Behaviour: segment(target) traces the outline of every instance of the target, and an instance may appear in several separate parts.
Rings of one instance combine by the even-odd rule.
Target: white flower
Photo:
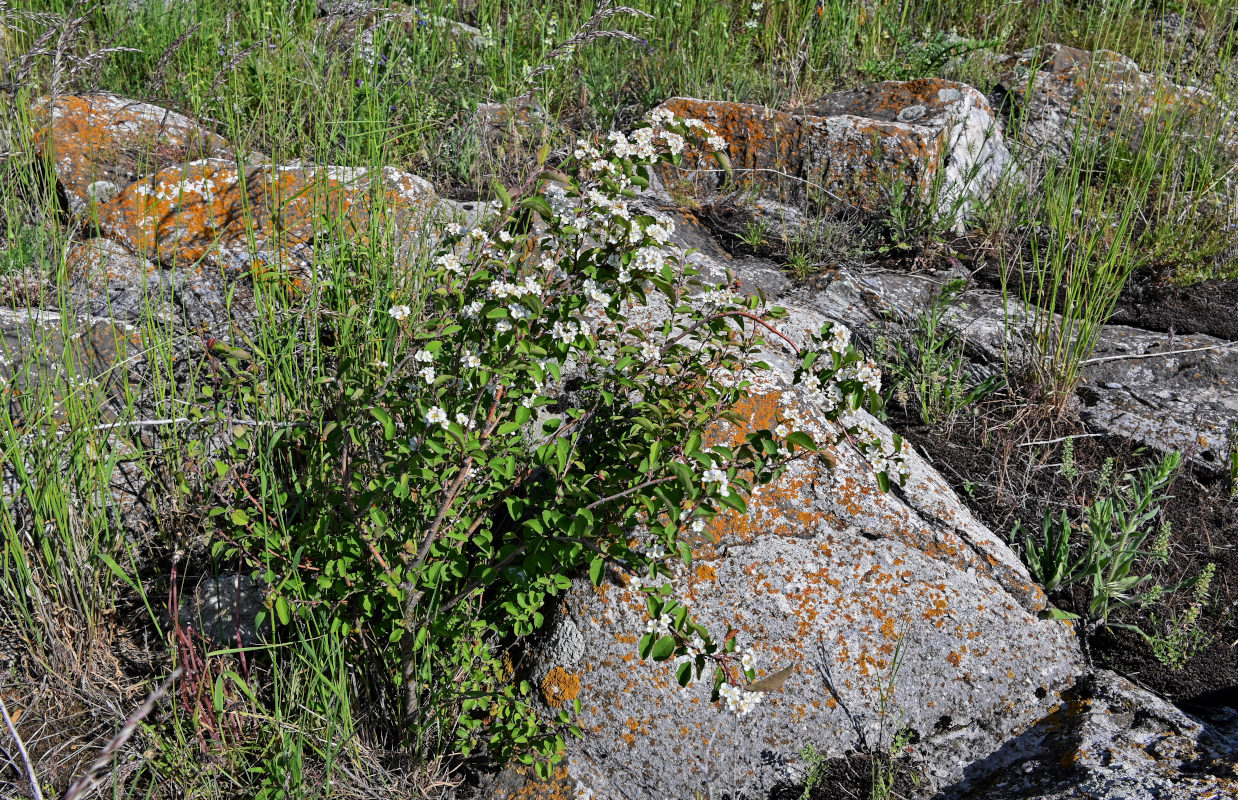
[[[501,242],[506,243],[510,243],[513,239],[512,235],[507,230],[499,231],[498,237]]]
[[[446,233],[452,236],[459,236],[463,231],[462,226],[456,223],[450,223],[445,226]]]
[[[762,699],[762,692],[748,692],[728,683],[723,683],[719,688],[719,695],[726,703],[727,709],[741,717],[751,712]]]
[[[537,403],[538,399],[537,395],[530,394],[525,396],[520,403],[526,408],[531,408]]]
[[[454,254],[449,253],[438,257],[434,262],[439,266],[454,274],[460,274],[464,271],[461,263]]]
[[[463,359],[463,363],[466,368],[472,369],[476,369],[480,367],[482,362],[479,356],[474,352],[468,352]]]
[[[647,622],[646,629],[647,633],[657,633],[659,637],[669,635],[672,622],[670,615],[660,614],[658,617],[651,619]]]
[[[656,125],[665,125],[673,122],[675,118],[675,114],[668,109],[659,107],[654,109],[651,113],[651,121]]]
[[[484,307],[484,303],[480,301],[473,301],[464,308],[463,314],[466,319],[471,319],[477,316]]]
[[[643,582],[639,575],[633,575],[629,577],[628,588],[632,593],[639,593],[643,588]]]
[[[503,208],[503,204],[500,199],[496,199],[491,201],[489,205],[496,210],[500,210]]]
[[[632,149],[625,135],[618,131],[611,131],[607,134],[607,138],[612,144],[612,151],[614,155],[621,158],[627,157],[631,154]]]
[[[685,144],[684,138],[672,132],[663,132],[662,137],[670,153],[675,154],[681,153],[684,148]]]
[[[434,359],[434,354],[427,350],[420,350],[415,354],[414,358],[417,362],[426,363],[431,363]]]
[[[552,335],[554,339],[566,344],[570,344],[574,342],[581,332],[581,328],[578,322],[572,321],[565,323],[561,321],[556,321],[552,327]]]
[[[495,323],[495,333],[502,334],[509,332],[512,328],[512,323],[506,319],[498,319]]]
[[[654,342],[647,340],[641,343],[640,350],[641,358],[646,361],[654,361],[660,359],[661,353],[661,348]]]
[[[462,428],[467,429],[472,429],[476,427],[476,423],[466,414],[461,412],[456,414],[455,419],[456,423]]]
[[[652,560],[657,560],[665,557],[667,551],[662,543],[653,540],[645,549],[644,553],[646,557]]]
[[[427,384],[431,384],[434,382],[436,375],[435,369],[431,366],[426,366],[419,370],[419,374]]]
[[[850,333],[849,329],[841,325],[836,324],[831,327],[830,336],[827,347],[831,351],[841,354],[845,353],[848,347],[850,339]]]
[[[673,224],[652,223],[645,228],[645,234],[661,245],[666,244],[669,240],[674,227]]]
[[[702,121],[696,118],[689,118],[684,121],[685,126],[690,129],[707,129],[708,126]]]
[[[764,4],[763,2],[753,2],[751,5],[751,10],[754,12],[759,12],[763,8]]]
[[[786,424],[780,424],[775,428],[774,432],[775,436],[781,438],[785,438],[790,434],[790,430]]]
[[[384,360],[375,360],[373,364],[381,369],[385,369],[389,367],[389,363]]]
[[[585,279],[583,286],[583,291],[591,302],[605,306],[610,304],[611,300],[611,295],[601,290],[596,282],[591,279]]]
[[[406,305],[397,305],[391,307],[388,312],[390,316],[397,320],[403,320],[409,316],[411,312],[411,308]]]
[[[525,319],[531,316],[532,312],[527,309],[523,306],[517,303],[513,303],[508,306],[508,311],[512,319],[517,320]]]
[[[704,654],[706,645],[702,637],[698,634],[694,634],[687,649],[688,654],[691,658],[695,658],[700,655]]]
[[[738,298],[734,293],[722,288],[716,288],[704,292],[701,297],[702,302],[708,306],[716,308],[722,308],[736,303]]]
[[[434,406],[426,413],[426,423],[432,425],[437,424],[444,428],[449,426],[447,414],[445,410],[438,406]]]
[[[589,141],[583,138],[576,141],[576,147],[573,154],[576,159],[583,161],[587,159],[597,158],[600,154],[596,147]]]
[[[704,531],[705,525],[705,521],[703,518],[697,517],[692,522],[690,527],[693,532],[698,534]]]
[[[476,242],[483,243],[488,240],[488,234],[483,230],[479,228],[474,228],[469,231],[468,236]]]
[[[755,670],[755,657],[750,649],[742,652],[741,659],[741,664],[744,670]]]
[[[727,148],[727,144],[724,138],[715,134],[708,137],[707,142],[708,145],[711,150],[717,152],[725,151]]]
[[[750,29],[756,29],[759,23],[755,18],[751,18],[744,23],[744,27]]]

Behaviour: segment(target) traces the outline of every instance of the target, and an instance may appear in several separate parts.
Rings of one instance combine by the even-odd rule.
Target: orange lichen
[[[557,665],[548,672],[541,684],[541,690],[544,701],[553,708],[560,708],[571,703],[579,696],[581,689],[581,678],[579,674],[570,672]]]

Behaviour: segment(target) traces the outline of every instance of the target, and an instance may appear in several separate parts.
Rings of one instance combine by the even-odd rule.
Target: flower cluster
[[[727,709],[740,717],[747,715],[759,704],[763,696],[760,692],[747,691],[724,681],[719,688],[719,694],[725,702]]]
[[[864,403],[878,404],[881,385],[881,372],[873,360],[863,359],[850,344],[850,332],[841,325],[827,323],[820,332],[812,337],[815,347],[805,354],[802,366],[796,373],[796,381],[807,389],[810,401],[833,419],[835,414],[841,414],[838,423],[842,432],[835,436],[834,444],[845,441],[862,455],[873,469],[883,490],[892,482],[902,484],[911,473],[905,461],[911,449],[896,433],[888,444],[869,419],[855,413]]]
[[[901,483],[910,475],[910,469],[907,464],[907,458],[911,450],[910,445],[904,440],[891,443],[886,441],[870,420],[864,417],[853,416],[842,419],[842,423],[857,441],[857,447],[876,473],[886,475]]]

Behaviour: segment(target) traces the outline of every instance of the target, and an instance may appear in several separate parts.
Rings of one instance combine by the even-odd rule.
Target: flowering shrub
[[[324,620],[382,666],[412,722],[433,720],[465,755],[480,745],[500,759],[518,751],[545,771],[560,755],[571,709],[548,713],[533,702],[533,688],[513,673],[521,641],[544,624],[547,600],[567,590],[578,571],[602,582],[608,567],[625,573],[650,616],[639,654],[659,662],[677,657],[681,684],[710,675],[715,699],[742,716],[761,699],[753,655],[739,651],[734,630],[716,637],[675,598],[667,559],[691,560],[689,541],[723,507],[742,512],[753,485],[775,479],[792,459],[817,456],[819,444],[786,424],[750,434],[740,447],[707,446],[704,433],[745,395],[751,371],[766,368],[753,358],[781,312],[723,286],[703,286],[693,268],[670,248],[671,222],[634,211],[630,201],[650,180],[650,166],[692,147],[721,154],[727,144],[702,122],[655,112],[646,128],[579,142],[562,170],[545,170],[516,197],[497,186],[494,218],[483,228],[449,224],[429,265],[377,294],[350,280],[335,283],[341,322],[314,345],[326,371],[320,403],[303,424],[282,428],[262,445],[288,453],[288,474],[276,487],[224,466],[227,503],[217,508],[219,556],[248,557],[272,587],[271,607],[284,625],[298,618]],[[846,329],[828,326],[801,361],[795,377],[839,426],[838,442],[849,441],[877,464],[883,488],[903,475],[900,440],[890,446],[849,412],[878,399],[880,375],[850,347]],[[341,346],[345,325],[373,332],[360,349]],[[236,460],[255,448],[258,433],[243,432],[232,445]],[[222,393],[211,392],[210,413],[220,413]],[[279,551],[296,555],[279,563],[264,555]],[[253,383],[234,369],[243,394]]]

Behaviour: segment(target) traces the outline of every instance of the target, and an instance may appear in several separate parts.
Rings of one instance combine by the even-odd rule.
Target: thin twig
[[[1,695],[0,696],[0,713],[22,759],[33,795],[34,800],[44,800],[34,768],[24,744],[17,731]]]
[[[1095,433],[1091,433],[1071,435],[1048,440],[1035,441],[1022,443],[1017,446],[1021,447],[1028,447],[1042,445],[1052,444],[1079,438],[1089,438],[1107,435],[1101,431]]]
[[[1221,349],[1226,349],[1238,346],[1238,342],[1228,342],[1226,343],[1201,347],[1131,355],[1119,355],[1102,357],[1084,360],[1080,362],[1080,367],[1096,363],[1119,360],[1149,358]]]

